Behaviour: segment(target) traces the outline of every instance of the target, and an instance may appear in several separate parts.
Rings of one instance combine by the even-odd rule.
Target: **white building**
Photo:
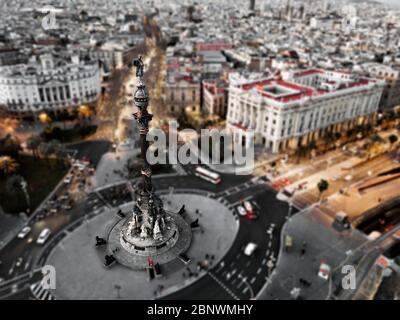
[[[22,64],[0,67],[0,105],[4,105],[10,112],[20,114],[30,114],[42,111],[52,111],[68,109],[84,104],[89,104],[97,100],[101,92],[101,87],[98,63],[81,63],[77,55],[72,58],[72,62],[68,63],[64,61],[55,61],[52,55],[46,54],[41,56],[40,63],[33,61],[27,64]]]
[[[362,65],[363,69],[372,77],[384,80],[386,84],[385,86],[380,104],[380,110],[388,110],[400,106],[400,67],[392,67],[387,65],[376,63],[366,63]]]
[[[346,129],[367,120],[369,116],[374,114],[378,108],[384,85],[384,81],[365,78],[358,78],[350,74],[340,72],[326,71],[318,69],[297,72],[288,72],[277,78],[262,79],[250,81],[242,78],[237,74],[230,74],[227,120],[227,128],[233,131],[235,140],[246,144],[254,132],[255,144],[261,144],[275,152],[287,149],[295,149],[321,137],[328,131],[334,132]]]

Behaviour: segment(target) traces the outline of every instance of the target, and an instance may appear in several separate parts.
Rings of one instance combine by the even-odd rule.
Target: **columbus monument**
[[[142,160],[141,178],[135,187],[135,201],[133,209],[124,217],[114,224],[108,232],[107,247],[108,253],[114,257],[118,263],[134,269],[143,269],[154,263],[164,264],[179,258],[189,248],[192,236],[190,225],[185,220],[180,213],[168,212],[164,209],[163,201],[156,194],[151,180],[152,174],[151,167],[146,158],[149,143],[147,137],[149,126],[153,116],[148,112],[149,96],[143,79],[144,71],[144,65],[141,57],[132,62],[136,69],[137,84],[134,96],[134,103],[136,107],[133,115],[139,125],[140,143],[140,152]]]

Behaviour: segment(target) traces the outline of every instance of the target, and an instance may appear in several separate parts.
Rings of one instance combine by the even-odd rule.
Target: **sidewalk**
[[[321,261],[325,262],[333,269],[348,257],[345,253],[358,247],[363,243],[367,241],[366,237],[360,232],[352,229],[342,233],[335,231],[331,226],[333,219],[320,211],[317,207],[313,207],[294,216],[285,224],[281,234],[281,244],[285,243],[284,239],[286,235],[292,237],[293,245],[287,252],[284,245],[281,246],[276,268],[267,284],[260,292],[258,299],[265,300],[275,299],[284,300],[292,299],[290,293],[292,289],[297,287],[301,289],[301,299],[314,300],[323,300],[328,298],[330,290],[328,281],[318,277],[318,272]],[[307,287],[302,285],[299,281],[301,277],[312,285]],[[302,248],[306,248],[305,254],[301,252]]]

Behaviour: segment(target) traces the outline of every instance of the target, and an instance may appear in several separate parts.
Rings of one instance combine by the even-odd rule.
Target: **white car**
[[[25,226],[18,234],[17,236],[20,240],[21,239],[25,238],[27,234],[31,231],[31,228],[29,226]]]
[[[21,257],[19,257],[16,261],[15,267],[16,266],[17,267],[21,266],[22,262],[23,262],[23,258]]]
[[[352,175],[346,175],[344,179],[347,181],[351,181],[353,177]]]
[[[67,175],[69,176],[66,176],[64,180],[63,179],[64,184],[70,184],[72,180],[72,176],[71,175]]]
[[[328,280],[330,276],[331,269],[329,265],[323,262],[320,265],[319,271],[318,274],[319,277],[325,280]]]
[[[267,229],[267,233],[268,235],[272,235],[275,229],[275,224],[271,224],[269,228]]]
[[[237,210],[239,215],[242,216],[246,216],[247,214],[247,213],[246,209],[242,206],[238,205],[240,206],[237,206]]]
[[[250,242],[249,242],[245,248],[244,250],[244,254],[247,256],[251,256],[257,248],[258,246],[257,244]]]
[[[51,233],[51,230],[47,228],[45,229],[43,229],[39,235],[38,239],[37,240],[37,244],[44,244],[47,240],[49,237]]]
[[[244,201],[243,204],[244,204],[244,208],[245,208],[247,212],[252,213],[253,213],[253,207],[250,201]]]

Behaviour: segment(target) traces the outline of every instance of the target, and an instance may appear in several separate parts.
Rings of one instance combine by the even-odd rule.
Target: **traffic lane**
[[[186,175],[184,176],[180,176],[164,177],[158,180],[157,176],[153,177],[152,181],[156,189],[160,190],[164,189],[168,190],[171,186],[172,187],[178,188],[197,189],[203,190],[214,193],[220,192],[233,186],[233,185],[248,181],[253,177],[251,176],[237,176],[227,175],[221,176],[222,180],[221,183],[216,185],[202,179],[194,175]]]
[[[241,217],[240,227],[243,229],[240,231],[232,249],[224,258],[225,263],[225,267],[221,269],[215,268],[217,274],[221,275],[221,281],[224,281],[228,287],[240,297],[249,298],[250,292],[245,290],[246,284],[241,285],[240,273],[242,278],[246,278],[248,283],[256,294],[261,289],[265,282],[265,278],[269,272],[266,264],[272,254],[276,260],[279,251],[280,243],[280,231],[286,220],[286,216],[290,206],[285,202],[282,202],[276,199],[276,192],[266,187],[264,191],[256,194],[252,200],[259,208],[259,219],[250,221],[245,218]],[[252,257],[246,256],[243,251],[247,243],[254,242],[259,246]],[[267,234],[267,230],[270,226],[272,222],[276,225],[272,238]],[[231,274],[235,273],[230,279],[226,279],[226,274]],[[291,213],[296,213],[296,210]]]
[[[202,300],[206,299],[215,300],[232,300],[232,298],[227,291],[216,282],[210,275],[206,274],[201,278],[185,288],[167,296],[160,298],[160,300]]]
[[[266,192],[268,188],[266,184],[262,183],[263,184],[256,184],[249,187],[245,189],[241,189],[238,191],[233,191],[232,193],[225,197],[226,200],[231,203],[235,204],[241,201],[249,199],[250,200],[254,198],[254,196],[260,193]]]
[[[276,257],[279,250],[280,235],[278,230],[280,230],[284,222],[288,209],[288,203],[280,201],[276,199],[276,192],[268,187],[264,186],[264,191],[256,195],[253,200],[261,208],[259,220],[250,221],[244,218],[240,218],[240,223],[238,233],[231,248],[222,260],[224,265],[221,269],[221,262],[211,269],[221,283],[222,283],[238,297],[244,299],[250,299],[250,289],[243,294],[245,284],[244,283],[239,286],[240,282],[230,283],[240,274],[247,279],[255,294],[260,290],[265,282],[265,277],[268,273],[267,268],[263,266],[263,262],[266,263],[266,253],[273,252]],[[223,299],[224,295],[228,300],[233,298],[229,293],[212,278],[209,275],[200,279],[193,284],[177,292],[167,296],[165,299],[211,299],[216,298]],[[253,257],[244,256],[243,249],[248,242],[255,242],[259,246],[255,252]],[[266,232],[271,223],[275,223],[277,227],[271,245],[269,245],[268,237]],[[237,268],[236,276],[227,280],[225,274],[232,271]],[[215,293],[208,289],[212,286],[215,286]],[[257,279],[251,284],[250,282],[255,275]]]
[[[23,240],[16,237],[2,250],[0,257],[2,263],[0,266],[0,277],[6,279],[12,278],[21,273],[28,272],[37,260],[38,256],[42,253],[43,246],[35,243],[41,231],[46,228],[50,229],[52,233],[47,241],[51,240],[52,237],[71,223],[82,216],[86,203],[85,202],[68,211],[63,211],[54,215],[48,216],[41,220],[36,221],[30,224],[32,230]],[[29,252],[23,260],[22,264],[24,268],[16,268],[15,265],[17,259],[23,256],[24,252]],[[28,261],[30,265],[27,269],[26,264]]]

